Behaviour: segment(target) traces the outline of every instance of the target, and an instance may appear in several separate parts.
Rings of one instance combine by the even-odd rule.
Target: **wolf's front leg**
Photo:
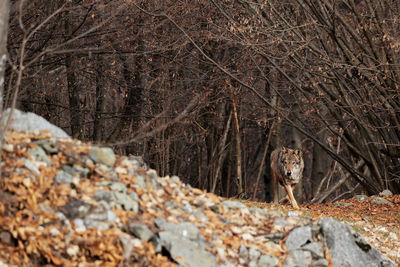
[[[292,186],[288,185],[285,184],[284,187],[288,195],[288,197],[293,207],[293,208],[298,209],[299,209],[299,207],[293,195],[293,191],[295,186],[295,184],[292,189]]]

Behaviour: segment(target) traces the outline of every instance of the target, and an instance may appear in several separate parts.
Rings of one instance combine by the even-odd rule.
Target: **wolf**
[[[270,157],[271,169],[272,181],[273,187],[274,203],[278,203],[278,182],[284,187],[287,193],[286,197],[279,202],[284,203],[290,200],[291,204],[295,209],[299,209],[298,205],[293,195],[293,192],[297,184],[301,180],[304,167],[304,163],[301,149],[292,149],[284,147],[275,149],[272,153]]]

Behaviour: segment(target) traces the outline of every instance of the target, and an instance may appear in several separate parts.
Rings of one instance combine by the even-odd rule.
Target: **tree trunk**
[[[69,101],[70,117],[71,133],[74,138],[81,138],[83,133],[82,124],[82,119],[79,93],[80,95],[78,83],[76,77],[74,62],[75,58],[71,53],[66,53],[64,61],[65,61],[67,80],[67,84]],[[71,37],[72,31],[72,16],[70,12],[66,16],[64,27],[65,25],[65,34],[68,38]]]
[[[4,0],[0,1],[0,114],[2,113],[3,107],[3,96],[4,92],[5,74],[7,54],[7,41],[8,29],[9,7],[9,1],[7,0]],[[0,127],[0,131],[2,131],[2,127]],[[2,140],[1,138],[0,143]]]
[[[322,180],[327,172],[330,168],[330,158],[323,148],[319,145],[318,144],[314,144],[313,149],[313,155],[312,166],[313,166],[311,174],[312,180],[312,188],[313,196],[315,197],[318,188]],[[321,140],[325,140],[327,136],[327,133],[328,132],[324,131],[319,134],[319,139]]]
[[[106,91],[103,78],[103,71],[101,58],[99,55],[98,59],[98,63],[96,75],[96,104],[94,118],[94,125],[93,140],[99,143],[102,139],[103,129],[104,120],[103,115],[105,108],[105,101]]]
[[[234,92],[231,92],[232,100],[233,115],[233,119],[235,134],[234,136],[235,140],[235,148],[236,156],[235,154],[236,162],[236,179],[235,179],[237,187],[237,194],[240,194],[245,191],[242,175],[242,160],[241,153],[242,155],[241,147],[241,143],[240,128],[239,124],[237,108],[235,99],[233,93]]]
[[[6,48],[7,42],[8,27],[9,9],[9,0],[2,0],[0,3],[0,115],[3,111],[3,101],[5,77],[5,73],[7,54],[7,46]],[[3,122],[4,118],[1,115],[0,128],[0,149],[2,145],[4,134]],[[1,154],[0,156],[0,162],[1,160]],[[0,176],[1,174],[1,168],[0,170]]]
[[[106,142],[114,142],[120,139],[122,135],[124,129],[126,129],[129,124],[133,123],[132,127],[134,132],[137,133],[140,126],[142,108],[145,103],[142,101],[144,92],[144,81],[142,75],[142,64],[144,64],[143,55],[136,55],[133,61],[134,65],[134,70],[132,70],[130,62],[128,62],[129,58],[125,57],[124,55],[120,54],[120,59],[122,62],[122,66],[123,68],[122,73],[126,83],[127,90],[127,95],[122,113],[122,117],[108,138]],[[143,43],[140,36],[138,38],[138,50],[141,51],[143,50]],[[137,154],[139,150],[132,148],[127,151],[129,153]]]

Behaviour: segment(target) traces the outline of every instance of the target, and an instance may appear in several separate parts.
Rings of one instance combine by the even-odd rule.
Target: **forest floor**
[[[334,203],[316,204],[306,204],[300,205],[300,210],[297,211],[300,216],[316,219],[326,217],[331,217],[339,221],[349,224],[366,239],[368,243],[385,255],[395,261],[398,266],[400,266],[400,195],[395,195],[390,197],[384,197],[388,200],[395,204],[393,205],[371,204],[370,202],[374,197],[370,197],[362,202],[355,199],[342,200]],[[245,201],[248,206],[255,206],[270,211],[280,212],[284,214],[290,211],[295,211],[290,205],[278,205],[270,203],[266,203]]]

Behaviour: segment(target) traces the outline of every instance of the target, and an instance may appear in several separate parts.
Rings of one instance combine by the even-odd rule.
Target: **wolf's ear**
[[[282,146],[282,152],[286,153],[287,151],[288,153],[288,149],[286,147]]]
[[[296,149],[295,151],[295,155],[300,156],[302,156],[302,152],[301,149]]]

